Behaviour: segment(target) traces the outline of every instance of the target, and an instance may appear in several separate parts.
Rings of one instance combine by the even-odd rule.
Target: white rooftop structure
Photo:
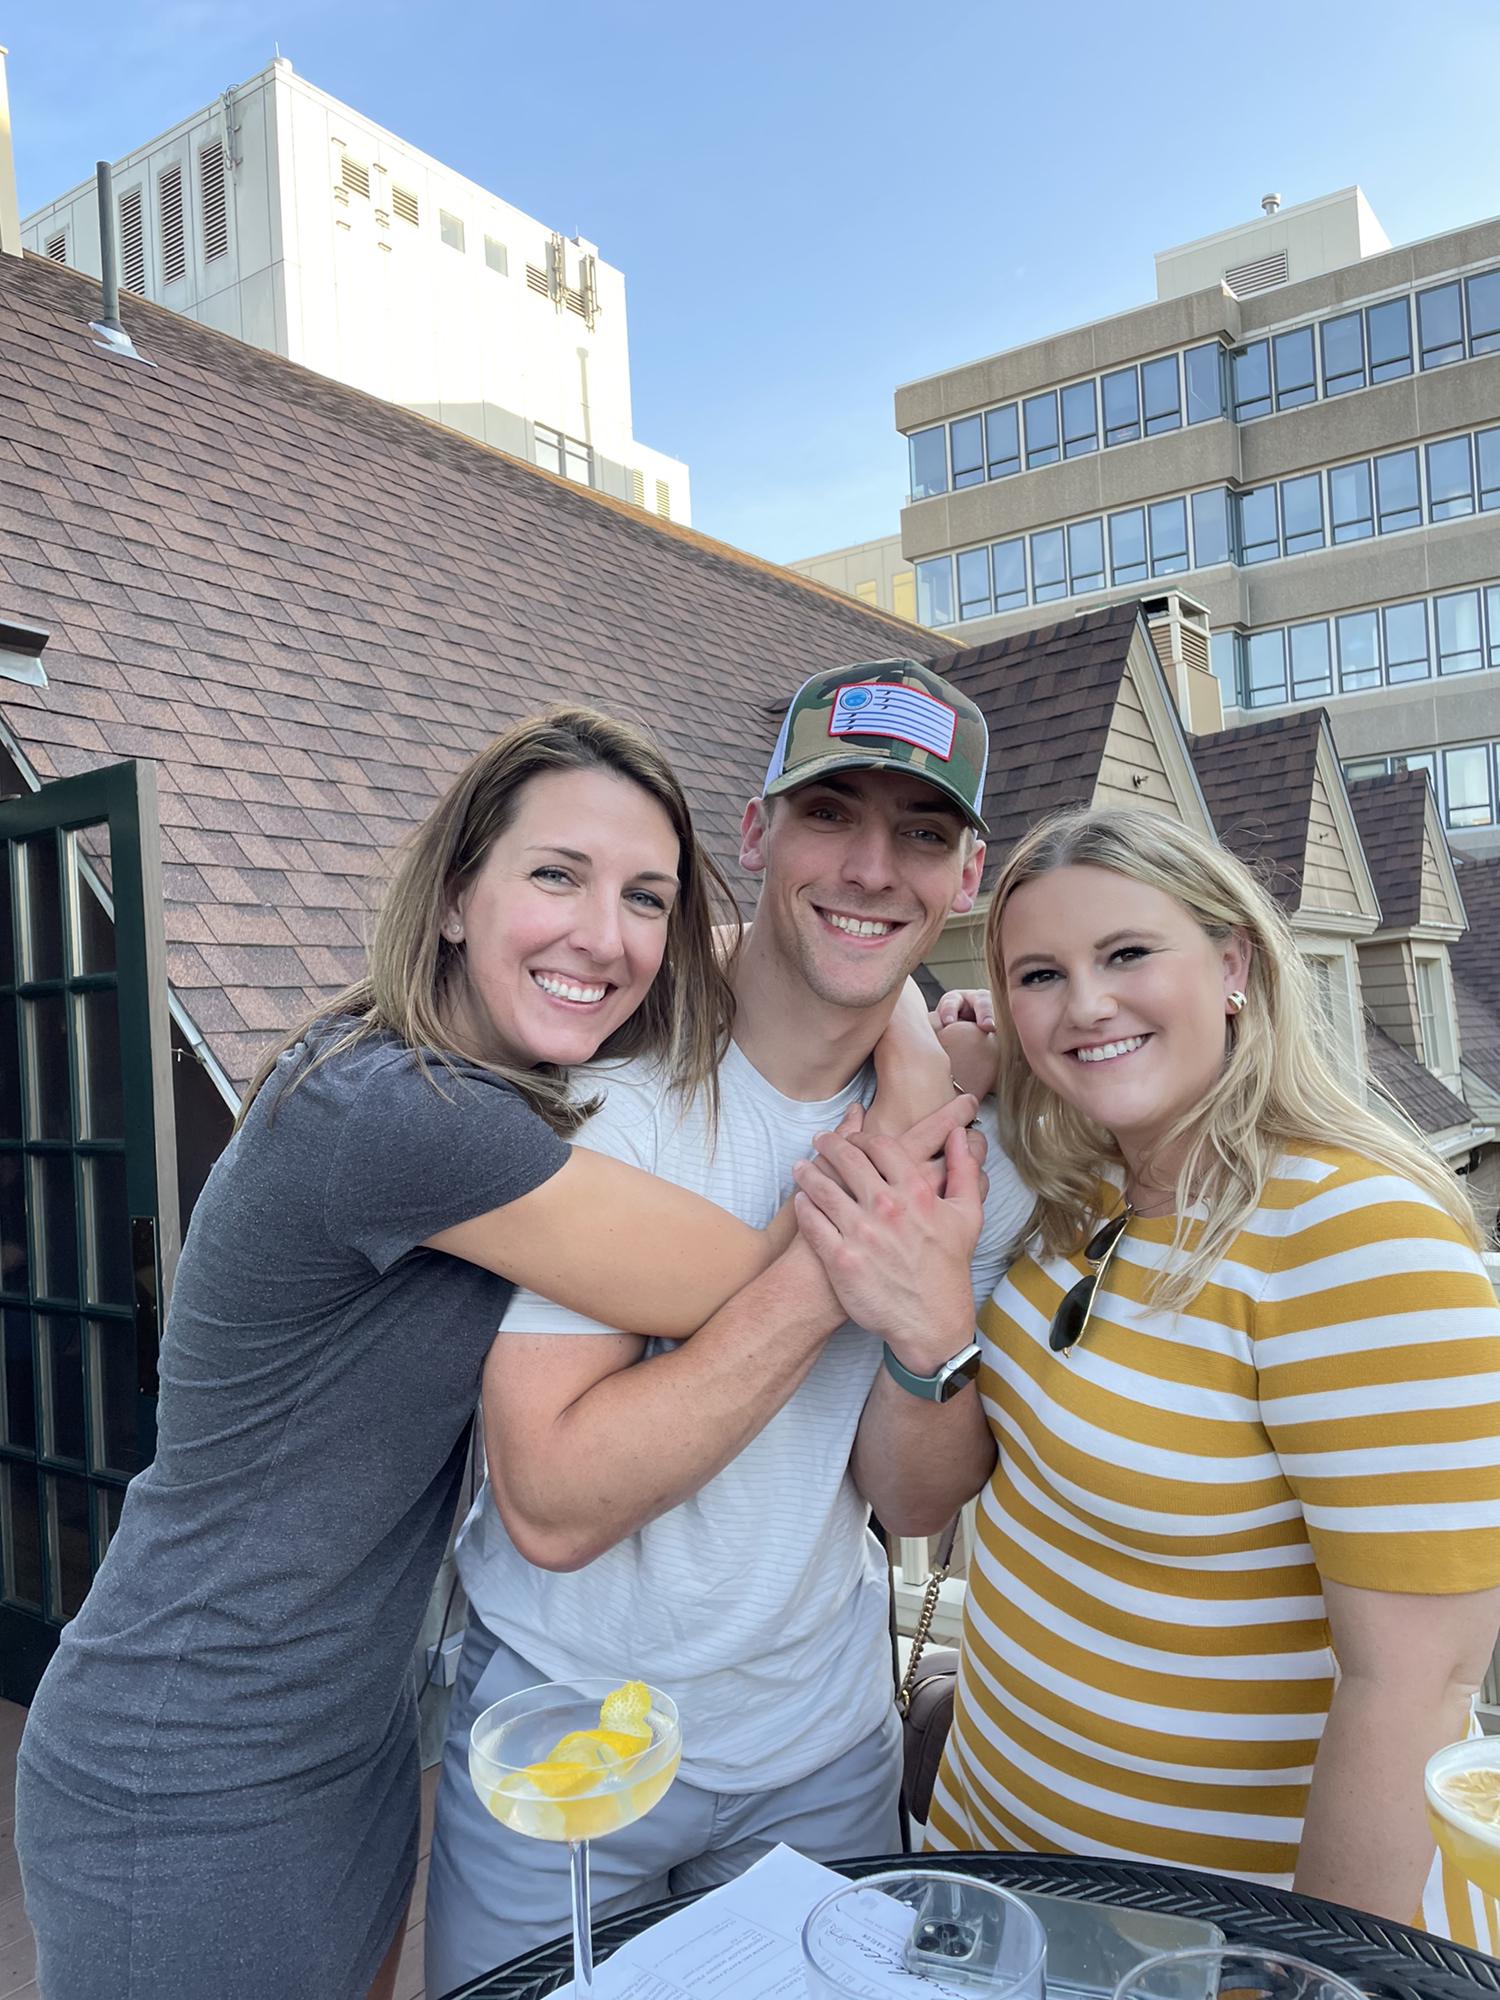
[[[686,465],[639,443],[633,436],[624,276],[581,237],[566,238],[307,83],[281,59],[113,166],[122,288],[494,445],[680,522],[691,518]],[[97,195],[91,180],[23,219],[23,247],[96,275],[100,267]]]

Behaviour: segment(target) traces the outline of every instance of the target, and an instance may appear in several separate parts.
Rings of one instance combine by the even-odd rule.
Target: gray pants
[[[894,1704],[880,1728],[833,1762],[793,1784],[758,1792],[722,1795],[678,1779],[649,1815],[590,1847],[593,1912],[602,1919],[671,1895],[709,1888],[736,1877],[780,1841],[821,1862],[899,1851],[901,1732]],[[468,1733],[475,1718],[492,1703],[545,1679],[471,1615],[460,1659],[440,1780],[426,1901],[426,1991],[432,2000],[566,1931],[571,1927],[567,1847],[511,1833],[487,1813],[474,1791],[467,1766]]]

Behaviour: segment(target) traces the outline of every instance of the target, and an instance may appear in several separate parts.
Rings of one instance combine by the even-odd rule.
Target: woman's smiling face
[[[1007,1004],[1026,1060],[1035,1075],[1075,1109],[1109,1129],[1133,1165],[1172,1125],[1204,1100],[1224,1064],[1229,993],[1245,987],[1251,953],[1242,933],[1216,942],[1184,905],[1163,891],[1098,866],[1073,863],[1024,882],[1008,899],[999,925]]]

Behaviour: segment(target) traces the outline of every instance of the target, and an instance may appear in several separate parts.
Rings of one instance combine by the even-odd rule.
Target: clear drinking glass
[[[1425,1789],[1428,1820],[1440,1850],[1459,1872],[1484,1893],[1500,1897],[1500,1738],[1477,1736],[1437,1751],[1425,1767]]]
[[[634,1823],[661,1800],[678,1771],[681,1754],[680,1724],[675,1704],[657,1689],[646,1687],[649,1704],[643,1723],[650,1740],[637,1751],[618,1733],[601,1727],[601,1706],[621,1690],[618,1681],[583,1679],[570,1683],[540,1685],[514,1694],[484,1710],[470,1731],[469,1767],[472,1782],[484,1807],[507,1828],[529,1837],[568,1844],[570,1853],[576,2000],[588,2000],[593,1993],[588,1864],[589,1842]],[[569,1738],[593,1738],[559,1757]]]
[[[1229,1944],[1166,1953],[1147,1959],[1119,1982],[1112,2000],[1227,2000],[1366,2000],[1362,1992],[1338,1976],[1292,1955],[1256,1947]]]
[[[862,1878],[830,1894],[811,1911],[802,1929],[804,1976],[811,2000],[877,2000],[910,1985],[914,2000],[974,2000],[1043,2000],[1046,1939],[1040,1917],[1016,1895],[973,1877],[930,1870],[904,1869]]]

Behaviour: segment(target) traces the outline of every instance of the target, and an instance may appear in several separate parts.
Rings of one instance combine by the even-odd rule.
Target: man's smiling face
[[[971,909],[978,891],[985,849],[969,835],[959,809],[934,788],[898,769],[853,769],[813,781],[771,801],[756,799],[747,807],[742,828],[741,863],[765,879],[754,922],[769,927],[778,955],[824,1002],[857,1009],[875,1006],[892,997],[929,952],[950,913]]]

